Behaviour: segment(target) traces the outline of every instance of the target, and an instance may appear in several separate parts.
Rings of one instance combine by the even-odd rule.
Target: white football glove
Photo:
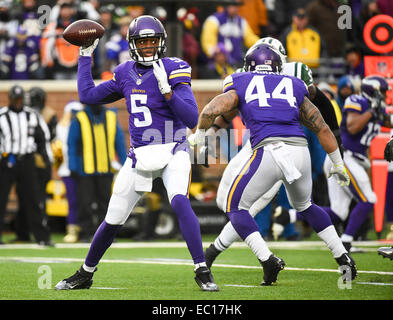
[[[187,139],[189,143],[192,147],[199,146],[203,146],[205,143],[205,130],[201,130],[197,129],[195,133],[191,134]]]
[[[337,181],[340,186],[348,186],[350,183],[350,179],[345,168],[344,164],[343,163],[341,164],[333,164],[332,167],[329,172],[328,177],[329,178],[333,175],[334,175]]]
[[[82,46],[79,48],[79,52],[80,56],[92,56],[92,54],[97,46],[99,42],[99,41],[98,37],[93,43],[93,44],[87,47]]]
[[[160,91],[163,95],[170,93],[172,91],[171,87],[168,82],[168,77],[164,66],[162,60],[159,60],[158,63],[154,61],[152,65],[153,65],[153,71],[156,78],[158,82],[158,86]]]

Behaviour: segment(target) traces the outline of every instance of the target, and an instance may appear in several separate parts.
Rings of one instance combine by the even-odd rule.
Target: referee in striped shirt
[[[50,134],[47,125],[41,116],[31,108],[24,106],[24,90],[20,85],[14,85],[9,92],[9,106],[0,108],[0,222],[0,244],[1,242],[1,233],[4,228],[4,216],[12,183],[17,183],[17,193],[19,202],[26,210],[29,228],[33,234],[37,243],[44,245],[51,245],[49,229],[47,225],[47,218],[42,204],[40,204],[38,193],[38,178],[35,163],[34,153],[39,152],[45,161],[50,161],[52,154],[49,143]]]

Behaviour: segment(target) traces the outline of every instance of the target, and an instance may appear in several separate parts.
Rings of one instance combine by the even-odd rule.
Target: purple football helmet
[[[244,65],[245,71],[268,71],[278,73],[280,73],[282,69],[282,60],[280,55],[275,49],[268,45],[264,44],[258,44],[260,45],[255,45],[248,50],[245,56],[244,61]]]
[[[161,22],[156,18],[152,16],[148,15],[144,15],[134,19],[131,23],[128,30],[127,36],[127,40],[129,44],[130,54],[131,58],[136,61],[145,65],[151,65],[153,61],[156,61],[163,57],[166,51],[166,47],[165,42],[166,42],[167,34]],[[138,51],[136,47],[136,40],[142,38],[146,38],[151,37],[159,38],[159,43],[156,49],[156,53],[151,57],[143,57]]]
[[[391,89],[390,88],[388,83],[383,77],[375,75],[374,76],[372,75],[373,76],[368,76],[362,80],[361,85],[361,89],[360,87],[361,94],[371,101],[372,100],[377,98],[381,98],[384,100],[386,97],[386,92]]]

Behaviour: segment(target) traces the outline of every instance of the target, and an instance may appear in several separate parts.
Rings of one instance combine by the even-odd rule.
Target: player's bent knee
[[[291,205],[296,211],[301,212],[302,212],[308,209],[311,205],[312,204],[310,200],[309,201],[301,203],[297,202],[296,202],[291,203]]]

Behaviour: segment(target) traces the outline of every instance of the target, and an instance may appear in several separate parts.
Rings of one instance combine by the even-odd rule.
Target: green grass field
[[[202,292],[194,281],[192,260],[184,243],[175,241],[139,243],[125,242],[120,241],[113,244],[104,256],[94,277],[94,282],[91,290],[61,291],[53,290],[54,284],[75,272],[83,262],[88,250],[88,245],[68,245],[58,242],[54,248],[45,248],[34,245],[0,245],[0,300],[7,300],[385,300],[393,300],[393,261],[378,256],[376,250],[384,243],[372,242],[360,242],[355,245],[366,252],[352,254],[357,264],[359,272],[358,277],[344,289],[340,289],[338,283],[339,278],[338,267],[331,254],[321,242],[269,242],[272,251],[286,261],[286,268],[280,273],[276,284],[269,287],[263,287],[259,285],[262,279],[262,269],[251,251],[243,243],[239,243],[219,256],[211,269],[219,288],[220,292]],[[210,244],[210,238],[204,238],[204,248]]]

